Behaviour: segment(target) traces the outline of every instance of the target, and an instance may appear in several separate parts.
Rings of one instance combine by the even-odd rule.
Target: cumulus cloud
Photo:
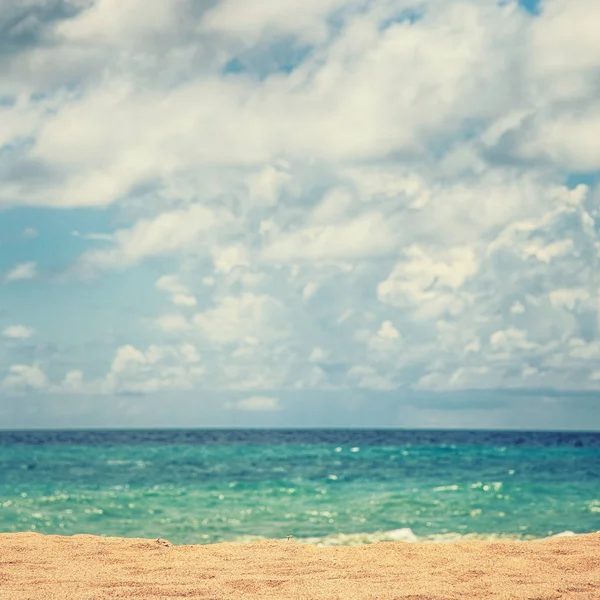
[[[227,296],[219,299],[216,305],[201,313],[197,313],[193,318],[193,323],[204,336],[216,344],[227,344],[244,340],[250,340],[255,343],[272,341],[285,335],[286,328],[283,318],[284,307],[279,300],[263,294],[245,293],[239,296]]]
[[[248,259],[244,248],[240,246],[231,246],[229,247],[216,247],[212,249],[212,253],[216,272],[230,273],[235,267],[244,267],[249,265]]]
[[[31,261],[30,262],[22,263],[17,265],[12,269],[5,274],[5,281],[15,281],[33,279],[36,275],[37,261]]]
[[[156,0],[73,2],[54,1],[0,6],[0,22],[17,23],[4,42],[0,73],[1,205],[82,209],[99,220],[72,225],[93,233],[72,232],[84,249],[67,270],[69,286],[79,277],[129,278],[139,286],[135,306],[148,330],[127,322],[104,360],[104,373],[74,364],[61,371],[9,363],[3,387],[111,394],[200,389],[263,390],[298,389],[445,390],[503,388],[598,389],[598,281],[600,195],[597,187],[564,185],[579,172],[591,182],[600,166],[599,137],[600,47],[594,21],[595,0],[545,0],[534,16],[515,3],[384,0],[280,2]],[[275,410],[277,395],[251,397],[231,405],[235,409]],[[4,275],[7,282],[36,277],[36,261],[17,264]],[[18,236],[33,237],[35,229],[19,227]],[[11,326],[13,339],[27,338]]]
[[[85,388],[84,377],[84,373],[79,370],[73,370],[68,372],[67,372],[62,382],[58,387],[61,392],[70,393],[82,393]]]
[[[0,390],[10,393],[22,393],[33,390],[38,391],[44,390],[48,382],[47,377],[43,370],[37,365],[32,365],[17,364],[9,366],[8,373],[0,382]]]
[[[13,60],[15,70],[31,63],[47,69],[46,77],[76,76],[87,82],[80,94],[64,94],[55,110],[47,112],[31,133],[35,142],[21,153],[3,188],[5,197],[20,198],[22,202],[69,206],[94,206],[111,204],[142,185],[155,184],[214,165],[266,165],[286,156],[299,159],[372,160],[400,151],[422,151],[424,138],[443,139],[466,120],[487,119],[510,106],[511,96],[497,91],[507,88],[518,55],[497,52],[508,37],[520,40],[524,17],[517,11],[464,2],[452,7],[435,1],[414,24],[397,16],[408,7],[381,2],[367,8],[363,3],[340,4],[339,0],[307,4],[299,14],[290,3],[270,4],[242,19],[246,11],[238,2],[222,1],[203,14],[187,0],[144,3],[144,18],[130,20],[137,11],[123,11],[113,1],[103,0],[54,25],[55,46],[21,54]],[[304,43],[313,49],[288,77],[274,72],[271,77],[231,76],[221,71],[244,50],[259,62],[269,62],[269,49],[280,34],[293,46]],[[34,165],[40,178],[23,180],[20,165]],[[342,22],[341,30],[328,18],[334,10]],[[54,67],[66,55],[70,62]],[[81,39],[87,39],[86,50],[82,50]],[[238,42],[243,29],[245,44]],[[141,78],[145,85],[134,85]]]
[[[363,214],[354,219],[334,225],[316,226],[309,226],[299,231],[281,234],[267,245],[262,254],[267,260],[279,262],[283,261],[306,260],[317,261],[321,260],[352,259],[359,257],[388,255],[398,246],[398,241],[393,225],[381,213]]]
[[[535,105],[513,133],[517,156],[529,159],[544,159],[569,169],[582,171],[600,169],[600,151],[594,141],[600,130],[600,108],[597,102],[600,86],[598,77],[600,73],[600,42],[589,17],[595,10],[593,0],[549,0],[543,3],[540,16],[532,22],[529,52],[531,74],[536,85],[538,94]]]
[[[194,307],[197,303],[196,298],[190,294],[188,288],[181,283],[176,275],[167,275],[158,279],[155,283],[156,288],[171,294],[172,303],[179,306],[188,307]]]
[[[24,202],[82,206],[111,204],[142,185],[163,185],[174,177],[212,165],[269,165],[284,157],[341,161],[374,160],[402,151],[422,157],[429,144],[442,145],[462,128],[480,122],[500,132],[484,139],[493,146],[505,144],[501,123],[508,123],[515,153],[534,157],[545,149],[550,159],[588,169],[598,164],[594,147],[585,133],[597,122],[593,104],[598,66],[597,38],[586,17],[594,0],[549,0],[536,18],[512,4],[498,5],[467,1],[449,4],[433,0],[417,4],[402,2],[342,3],[338,0],[305,3],[299,12],[288,2],[266,3],[249,16],[243,2],[223,0],[210,7],[179,0],[145,2],[143,10],[124,10],[112,0],[73,6],[45,25],[54,44],[20,49],[7,64],[7,83],[24,86],[23,71],[30,74],[29,82],[55,89],[75,78],[83,82],[80,94],[54,93],[56,106],[30,121],[31,146],[24,148],[3,189]],[[306,49],[295,64],[282,71],[272,59],[276,42]],[[19,179],[20,165],[31,165],[45,182]],[[557,93],[544,92],[566,89],[584,105],[576,110]],[[227,71],[227,65],[236,60],[243,65],[240,75]],[[266,68],[268,76],[256,77]]]
[[[165,390],[189,390],[194,388],[202,377],[204,370],[197,349],[191,344],[185,343],[178,346],[167,346],[151,345],[145,350],[141,350],[131,345],[122,346],[117,349],[109,371],[103,380],[96,384],[104,391],[110,393],[154,393]]]
[[[378,298],[384,303],[400,307],[416,307],[415,315],[430,318],[438,318],[446,313],[455,314],[463,311],[470,301],[469,295],[459,292],[465,282],[477,272],[479,266],[474,250],[468,247],[456,247],[445,250],[445,257],[435,258],[418,246],[413,246],[405,251],[406,260],[397,263],[388,278],[379,284],[377,290]]]
[[[597,236],[586,206],[587,191],[581,188],[569,193],[558,194],[554,207],[537,220],[512,223],[488,245],[486,255],[475,277],[464,283],[465,289],[474,298],[470,311],[448,320],[437,332],[438,349],[449,351],[445,359],[438,353],[436,367],[428,366],[428,372],[419,382],[420,387],[446,388],[491,387],[536,387],[591,388],[590,371],[582,356],[593,351],[587,343],[581,344],[581,337],[596,337],[589,320],[598,318],[598,298],[593,265],[598,246]],[[464,344],[468,353],[457,360],[450,357],[451,347]]]
[[[176,313],[169,313],[158,316],[156,320],[157,327],[168,334],[175,334],[187,331],[191,326],[188,320],[183,315]]]
[[[368,365],[355,365],[349,369],[348,376],[351,382],[359,387],[379,391],[389,391],[399,387],[394,382],[390,376],[382,375],[374,366]]]
[[[3,329],[2,334],[5,338],[23,340],[30,338],[33,334],[34,330],[25,326],[21,325],[13,325],[7,327]]]
[[[278,398],[265,396],[255,396],[228,403],[227,408],[253,412],[274,411],[281,410],[280,402]]]
[[[187,249],[202,247],[210,237],[216,233],[218,227],[227,226],[228,216],[224,213],[220,214],[200,204],[195,204],[186,209],[163,212],[154,217],[140,220],[133,227],[116,231],[112,237],[113,244],[106,248],[86,251],[80,258],[76,267],[79,273],[86,275],[112,269],[123,269],[135,265],[145,258],[176,254],[177,252]]]
[[[381,326],[377,334],[380,338],[387,339],[400,339],[400,334],[391,321],[384,321]]]

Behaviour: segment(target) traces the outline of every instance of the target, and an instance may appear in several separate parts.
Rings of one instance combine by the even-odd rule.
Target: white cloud
[[[579,305],[584,305],[591,299],[590,295],[590,291],[584,288],[576,288],[574,289],[556,289],[551,291],[549,295],[552,305],[558,308],[565,308],[571,311],[575,309]]]
[[[541,6],[541,15],[531,21],[529,42],[526,47],[527,67],[526,72],[530,80],[532,98],[526,114],[513,129],[515,155],[528,159],[544,159],[562,167],[578,171],[600,169],[600,151],[594,141],[600,132],[600,112],[597,101],[600,88],[598,77],[600,73],[600,44],[591,16],[597,8],[594,0],[546,0]]]
[[[526,310],[522,303],[518,301],[515,301],[512,305],[510,309],[511,314],[517,315],[519,314],[523,314]]]
[[[186,3],[181,0],[169,0],[165,2],[158,2],[154,0],[133,0],[126,6],[116,0],[98,0],[90,4],[88,8],[77,17],[60,22],[56,29],[56,33],[63,38],[79,43],[83,41],[88,44],[103,44],[119,46],[144,41],[144,37],[152,39],[163,31],[177,27],[177,21]]]
[[[517,11],[465,2],[455,6],[434,2],[415,23],[392,23],[402,9],[393,3],[342,3],[338,0],[310,1],[299,14],[291,2],[265,3],[247,19],[245,3],[229,0],[219,3],[202,16],[200,9],[182,1],[144,3],[143,18],[131,20],[132,12],[119,9],[113,0],[105,0],[54,26],[56,45],[23,54],[12,69],[31,73],[32,82],[47,81],[51,71],[66,82],[74,76],[89,82],[79,93],[66,95],[54,110],[46,112],[31,136],[35,140],[25,155],[52,174],[45,186],[31,180],[5,183],[20,202],[70,206],[109,205],[149,182],[158,184],[214,166],[256,165],[265,174],[258,193],[272,202],[273,174],[265,171],[283,156],[302,160],[349,161],[374,160],[400,151],[422,153],[426,139],[443,140],[466,121],[490,118],[511,105],[510,86],[519,57],[506,39],[520,41],[525,18]],[[250,55],[250,66],[273,62],[273,56],[264,55],[280,34],[298,36],[298,43],[316,44],[293,73],[273,73],[270,77],[234,76],[220,73],[229,59],[236,58],[244,46]],[[322,20],[338,7],[340,22]]]
[[[117,349],[109,371],[105,378],[95,385],[106,393],[139,393],[150,394],[165,390],[191,390],[201,382],[205,371],[204,367],[200,363],[200,357],[194,345],[187,343],[176,346],[167,346],[151,345],[145,350],[140,350],[131,345],[122,346]]]
[[[490,368],[486,366],[465,368],[462,367],[453,372],[447,384],[447,388],[454,389],[470,389],[487,388],[490,384],[490,380],[494,382],[494,376],[490,377]]]
[[[216,272],[221,272],[228,273],[236,267],[241,267],[248,266],[249,264],[245,249],[239,246],[223,247],[216,247],[212,249],[212,253]]]
[[[247,180],[247,184],[250,202],[258,206],[267,207],[272,207],[276,205],[279,199],[280,194],[286,182],[290,181],[290,174],[287,172],[290,166],[286,161],[278,161],[277,165],[269,165],[257,173],[252,174]]]
[[[468,247],[457,247],[448,249],[439,259],[434,258],[420,247],[412,246],[404,252],[406,259],[398,262],[386,280],[380,283],[377,288],[377,294],[380,301],[391,306],[404,307],[418,307],[415,315],[428,318],[438,318],[447,312],[457,314],[463,311],[469,301],[469,297],[460,293],[460,289],[467,280],[476,274],[479,266],[475,251]]]
[[[167,275],[160,278],[155,282],[155,286],[160,290],[165,291],[171,294],[171,300],[176,306],[191,307],[196,306],[197,302],[196,298],[190,294],[188,288],[181,283],[176,275]]]
[[[29,338],[34,334],[34,330],[25,326],[21,325],[14,325],[6,327],[2,332],[2,335],[7,338],[24,340]]]
[[[193,322],[203,335],[215,344],[225,344],[234,343],[248,337],[253,337],[264,342],[271,341],[285,335],[286,326],[283,320],[284,307],[279,301],[267,295],[250,293],[244,293],[239,296],[227,296],[219,299],[214,307],[194,316]]]
[[[400,339],[400,334],[391,321],[384,321],[381,326],[377,334],[380,338],[387,339]]]
[[[121,229],[114,233],[112,247],[87,251],[80,257],[77,267],[81,273],[87,274],[109,269],[123,269],[134,265],[146,258],[172,254],[186,250],[196,250],[202,248],[218,229],[227,225],[229,218],[226,212],[217,212],[199,204],[195,204],[186,209],[163,212],[152,218],[142,219],[129,229]]]
[[[183,315],[175,313],[167,314],[159,316],[156,320],[158,327],[163,331],[168,334],[185,332],[190,329],[191,325]]]
[[[398,330],[391,321],[387,320],[382,322],[378,330],[374,332],[370,329],[365,328],[357,331],[354,337],[358,341],[364,341],[367,349],[367,359],[370,364],[367,368],[371,369],[374,364],[382,375],[388,379],[387,386],[393,387],[390,382],[394,381],[394,385],[398,384],[398,374],[394,372],[394,368],[405,352],[402,348],[402,336]],[[351,369],[348,374],[355,373]]]
[[[154,284],[177,304],[176,295],[197,297],[204,307],[194,313],[165,312],[153,321],[174,345],[191,341],[203,351],[202,375],[192,375],[180,365],[183,359],[167,352],[170,374],[158,377],[145,352],[132,345],[143,357],[136,368],[135,353],[128,359],[130,375],[121,377],[119,369],[101,381],[84,382],[83,389],[143,393],[172,389],[268,390],[360,387],[365,389],[390,390],[413,386],[425,390],[551,386],[593,387],[592,367],[583,350],[568,345],[568,339],[584,336],[584,329],[597,312],[592,264],[596,251],[596,234],[590,225],[591,195],[584,189],[573,190],[535,183],[527,190],[526,219],[514,208],[500,216],[491,209],[464,228],[464,216],[483,188],[480,181],[451,177],[452,182],[462,181],[463,191],[444,198],[435,175],[424,171],[417,185],[401,184],[401,200],[382,192],[391,182],[369,182],[371,195],[363,197],[359,187],[344,183],[360,204],[349,209],[350,218],[368,208],[394,217],[398,247],[388,256],[361,256],[353,249],[352,260],[323,261],[319,255],[280,264],[262,260],[256,249],[267,237],[259,233],[263,213],[243,216],[256,227],[223,233],[224,243],[204,245],[196,255],[185,246],[169,256],[181,260],[181,272],[160,277]],[[276,228],[273,238],[309,227],[315,210],[303,211],[301,206],[290,200],[272,213]],[[215,269],[215,256],[243,247],[244,265],[234,250],[221,269]],[[426,202],[405,212],[423,190],[429,190]],[[465,243],[457,245],[452,223],[459,223]],[[292,164],[289,170],[291,185],[297,175]],[[423,237],[428,243],[413,244],[414,236]],[[509,182],[514,173],[507,170],[502,179]],[[437,209],[443,206],[442,217],[435,219]],[[510,182],[504,189],[518,189]]]
[[[509,330],[497,331],[490,336],[490,345],[493,350],[497,350],[511,352],[521,349],[529,349],[534,347],[535,345],[528,341],[527,338],[526,332],[515,329],[507,329]]]
[[[29,365],[18,364],[9,366],[9,372],[0,383],[0,390],[10,393],[14,393],[25,392],[29,390],[43,390],[48,383],[46,375],[42,369],[36,365]]]
[[[59,388],[61,392],[69,393],[81,393],[84,389],[84,375],[82,371],[78,370],[74,370],[66,373],[66,374]]]
[[[289,233],[282,233],[266,246],[263,251],[263,256],[267,261],[280,262],[303,260],[321,261],[365,257],[374,257],[389,254],[398,246],[398,239],[393,224],[383,214],[375,212],[365,214],[351,220],[334,225],[311,226]]]
[[[466,354],[470,352],[476,353],[480,352],[481,348],[480,341],[479,339],[475,339],[471,341],[464,347],[464,353]]]
[[[278,398],[265,396],[254,396],[234,402],[228,403],[227,407],[231,409],[236,409],[244,411],[258,412],[269,411],[277,411],[282,409]]]
[[[194,345],[188,343],[182,344],[179,348],[179,353],[183,360],[187,364],[194,364],[200,362],[200,357]]]
[[[119,373],[124,371],[131,367],[131,365],[144,364],[146,361],[145,355],[139,350],[130,345],[119,348],[112,364],[112,373]]]
[[[440,390],[493,387],[546,386],[595,389],[598,314],[598,189],[563,187],[566,173],[598,169],[600,53],[593,15],[595,0],[546,0],[535,17],[514,3],[479,2],[307,0],[300,11],[292,0],[249,4],[240,0],[196,4],[187,0],[136,0],[128,7],[114,0],[80,4],[70,17],[40,24],[39,37],[0,60],[0,144],[3,148],[0,204],[9,206],[110,207],[110,229],[104,217],[76,226],[105,233],[73,233],[86,248],[70,271],[83,276],[130,268],[144,322],[158,339],[152,347],[140,342],[136,318],[117,337],[132,342],[118,348],[105,376],[87,379],[78,362],[50,389],[84,393],[147,393],[204,386],[232,390],[365,388],[391,391],[406,386]],[[5,275],[6,281],[35,278],[37,264],[20,263]],[[149,315],[157,289],[173,305]],[[36,372],[19,365],[8,377],[34,381]],[[150,269],[162,274],[152,291],[146,277]],[[65,288],[65,303],[78,295]],[[116,293],[115,307],[125,299]]]
[[[180,283],[176,275],[165,275],[158,279],[155,283],[155,285],[158,289],[166,291],[172,294],[182,293],[186,293],[187,289]]]
[[[600,150],[596,141],[596,136],[600,135],[600,108],[581,111],[573,111],[573,113],[564,113],[553,119],[550,115],[546,119],[531,123],[531,130],[527,138],[520,142],[517,151],[518,155],[525,159],[544,158],[554,163],[575,171],[591,171],[600,169]]]
[[[569,355],[578,359],[591,360],[597,361],[600,357],[600,342],[596,341],[587,344],[584,340],[578,339],[574,340],[570,340],[569,345],[570,346]]]
[[[525,258],[534,257],[544,263],[549,263],[553,258],[565,255],[573,251],[574,249],[574,243],[570,238],[565,240],[561,240],[545,245],[540,245],[539,242],[535,241],[523,247],[522,251]]]
[[[194,307],[197,303],[196,299],[192,296],[187,295],[183,294],[175,294],[172,298],[173,303],[178,306],[189,307]]]
[[[540,17],[532,22],[532,62],[535,73],[553,83],[556,78],[571,76],[581,78],[588,72],[595,73],[600,67],[600,44],[594,24],[589,18],[597,7],[593,0],[545,0]],[[570,86],[567,90],[556,89],[555,93],[562,95],[567,99],[573,96],[573,90]]]
[[[358,387],[367,389],[383,391],[393,390],[398,387],[397,383],[392,381],[391,377],[387,377],[378,373],[376,368],[370,365],[355,365],[348,370],[348,376],[351,382],[355,383]]]
[[[307,283],[303,289],[302,294],[303,300],[308,301],[317,292],[319,288],[319,284],[313,281]]]
[[[34,278],[37,275],[36,271],[37,261],[29,261],[31,262],[22,263],[17,265],[12,269],[6,273],[5,278],[6,281],[11,281],[26,280]]]
[[[312,363],[318,363],[323,361],[327,359],[327,354],[325,350],[319,347],[316,347],[311,350],[308,360]]]
[[[303,5],[303,11],[297,11],[294,2],[289,0],[271,1],[264,2],[252,8],[242,0],[224,0],[217,4],[203,17],[202,26],[208,29],[253,42],[266,33],[272,33],[277,36],[290,35],[298,36],[303,41],[312,42],[320,40],[325,36],[327,31],[324,20],[331,12],[347,3],[340,0],[307,0]]]
[[[316,207],[310,216],[310,221],[316,225],[337,225],[344,220],[354,200],[347,190],[336,188],[331,189]]]

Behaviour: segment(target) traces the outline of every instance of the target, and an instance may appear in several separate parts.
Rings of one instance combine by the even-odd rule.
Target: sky
[[[598,0],[491,1],[487,0],[35,0],[0,0],[0,427],[371,427],[600,429],[600,45]]]

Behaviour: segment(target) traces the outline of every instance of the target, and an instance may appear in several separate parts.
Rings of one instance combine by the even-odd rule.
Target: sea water
[[[567,532],[582,533],[600,530],[600,433],[558,433],[372,430],[131,430],[110,431],[0,431],[0,532],[28,531],[68,535],[82,533],[110,536],[165,538],[177,545],[292,537],[298,541],[325,545],[366,543],[385,540],[450,540],[479,538],[534,539]]]

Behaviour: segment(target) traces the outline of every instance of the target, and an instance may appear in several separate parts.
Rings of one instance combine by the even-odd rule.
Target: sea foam
[[[322,547],[343,546],[358,546],[381,542],[402,542],[406,543],[427,542],[431,543],[436,542],[447,543],[478,540],[485,541],[529,541],[578,535],[571,531],[565,531],[545,537],[537,537],[529,535],[500,533],[472,533],[464,534],[453,532],[423,536],[417,536],[409,527],[386,531],[355,533],[342,533],[320,537],[295,538],[290,536],[290,541]],[[236,539],[237,542],[248,542],[265,539],[257,536],[246,536]]]

